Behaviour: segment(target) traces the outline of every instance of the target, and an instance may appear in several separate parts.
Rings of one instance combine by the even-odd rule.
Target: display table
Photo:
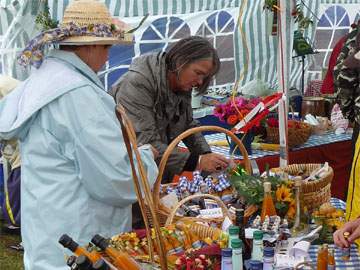
[[[329,132],[323,135],[312,135],[307,142],[299,147],[294,148],[289,151],[289,164],[314,163],[320,163],[329,162],[329,165],[334,169],[334,178],[332,184],[332,196],[343,199],[345,199],[345,194],[350,173],[352,159],[351,140],[352,134],[343,134],[337,135],[333,132]],[[270,168],[277,167],[279,166],[279,152],[275,151],[271,151],[253,150],[253,154],[248,157],[252,160],[255,160],[261,173],[265,170],[266,164],[269,164]],[[218,153],[230,158],[229,147],[210,146],[214,153]],[[210,143],[216,141],[225,140],[225,134],[216,133],[216,134],[205,135],[206,140]],[[234,159],[242,159],[242,156],[235,155]],[[179,144],[179,146],[184,146],[183,144]]]

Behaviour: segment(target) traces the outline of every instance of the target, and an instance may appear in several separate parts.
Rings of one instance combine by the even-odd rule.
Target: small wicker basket
[[[160,200],[161,180],[162,182],[163,175],[167,161],[171,153],[175,148],[178,144],[181,141],[185,138],[199,132],[212,131],[223,133],[227,134],[238,146],[244,160],[244,166],[246,171],[251,175],[251,167],[247,152],[244,146],[239,138],[230,131],[226,129],[216,126],[200,126],[188,130],[184,132],[174,139],[168,147],[164,153],[161,161],[159,167],[159,174],[154,184],[152,196],[155,210],[157,213],[157,217],[161,226],[164,226],[172,210],[163,205]],[[150,223],[152,223],[152,217],[151,217],[148,205],[145,204],[145,209],[148,215]]]
[[[287,122],[291,123],[295,123],[296,121],[296,124],[301,126],[301,128],[289,127],[288,130],[288,144],[290,148],[304,144],[309,138],[311,134],[311,127],[310,125],[306,123],[293,120],[290,120]],[[268,127],[266,128],[267,134],[267,141],[274,144],[279,144],[279,128],[277,127]]]
[[[302,193],[304,203],[310,211],[317,208],[324,203],[329,202],[331,197],[331,183],[334,174],[333,170],[329,165],[329,170],[322,178],[305,183],[302,184],[301,189],[301,195]],[[318,170],[321,166],[321,164],[291,164],[281,170],[291,175],[302,175],[300,174],[310,175],[313,171]]]

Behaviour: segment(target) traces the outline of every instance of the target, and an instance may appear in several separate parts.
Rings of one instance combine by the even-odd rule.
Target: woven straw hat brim
[[[128,45],[133,43],[133,35],[131,34],[126,34],[125,33],[124,38],[120,39],[112,37],[106,37],[86,36],[72,36],[65,39],[59,42],[60,45],[114,45],[118,44]]]

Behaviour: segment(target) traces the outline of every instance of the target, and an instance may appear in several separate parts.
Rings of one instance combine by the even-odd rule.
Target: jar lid
[[[264,247],[263,252],[264,257],[274,257],[274,254],[275,252],[273,247]]]
[[[231,242],[231,246],[233,249],[236,248],[241,248],[243,247],[243,243],[242,240],[238,239],[232,239]]]
[[[255,231],[253,233],[253,239],[256,240],[262,240],[263,238],[263,232],[259,230]]]
[[[232,235],[236,235],[234,234],[238,235],[240,231],[239,227],[237,226],[231,225],[229,228],[229,234]]]
[[[250,260],[249,265],[250,263],[251,270],[258,270],[262,269],[262,262],[257,260]]]
[[[221,250],[221,255],[225,257],[231,257],[232,255],[232,249],[230,248],[225,248]]]

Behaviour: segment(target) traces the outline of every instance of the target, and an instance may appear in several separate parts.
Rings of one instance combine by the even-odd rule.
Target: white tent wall
[[[144,24],[135,34],[135,42],[133,46],[113,48],[111,52],[111,57],[103,74],[107,88],[122,74],[127,70],[132,58],[152,49],[163,50],[173,42],[189,34],[203,34],[212,40],[219,52],[223,67],[215,82],[215,86],[222,86],[233,83],[243,71],[244,63],[247,59],[237,23],[240,5],[246,1],[246,9],[242,18],[248,49],[248,68],[241,83],[242,85],[255,78],[259,78],[267,82],[274,88],[278,87],[276,70],[277,48],[278,37],[269,35],[269,13],[263,10],[264,0],[157,0],[104,0],[112,14],[134,26],[138,23],[145,14],[150,13],[149,17]],[[27,76],[27,71],[15,64],[15,56],[28,40],[35,35],[34,18],[41,9],[44,1],[26,0],[13,1],[9,0],[0,0],[0,15],[1,20],[0,33],[0,72],[22,79]],[[321,77],[321,69],[327,66],[327,60],[335,43],[330,40],[324,40],[323,28],[316,28],[318,22],[309,10],[313,11],[318,18],[322,18],[325,12],[333,6],[341,6],[346,12],[349,23],[342,31],[348,31],[350,25],[357,17],[360,0],[304,0],[309,9],[304,9],[304,15],[314,19],[314,25],[305,31],[305,36],[311,41],[315,40],[315,47],[319,48],[320,54],[308,57],[305,63],[306,70],[305,81]],[[63,12],[70,0],[48,0],[50,11],[53,18],[61,21]],[[301,64],[296,60],[292,60],[289,81],[289,87],[294,86],[300,89],[301,81]],[[339,23],[333,23],[332,30],[327,31],[329,36],[333,35],[333,40],[338,36],[336,28]]]

